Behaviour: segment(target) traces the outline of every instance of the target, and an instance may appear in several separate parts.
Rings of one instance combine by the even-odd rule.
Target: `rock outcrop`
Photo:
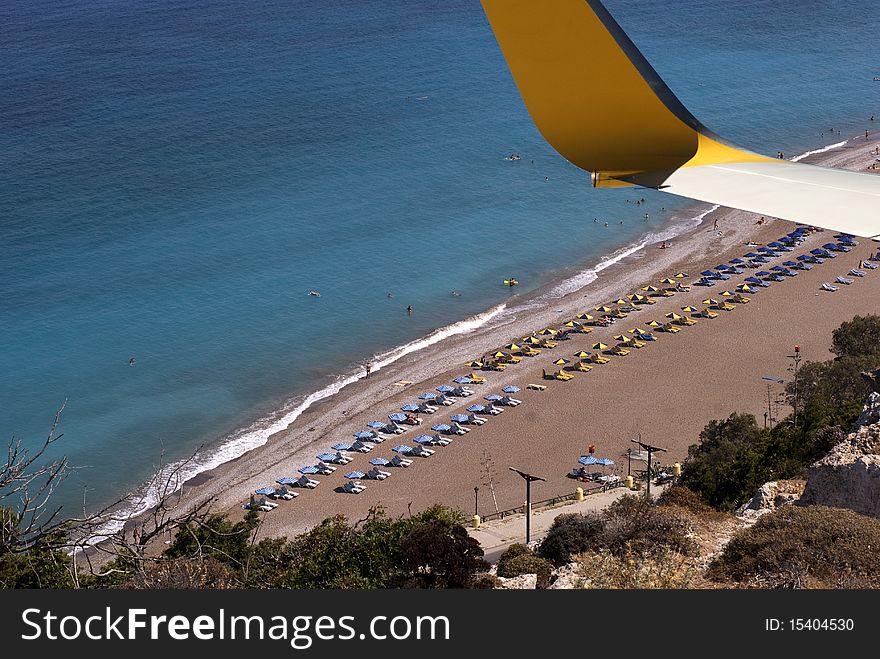
[[[785,505],[790,505],[801,498],[805,488],[805,481],[793,480],[769,481],[761,486],[749,502],[737,510],[737,516],[749,519],[754,519]]]
[[[819,505],[849,509],[862,514],[880,517],[880,394],[872,392],[852,432],[824,457],[808,468],[807,484],[799,505]]]

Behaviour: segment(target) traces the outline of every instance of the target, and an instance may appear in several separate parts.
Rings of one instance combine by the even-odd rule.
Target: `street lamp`
[[[799,345],[794,345],[794,354],[787,356],[794,361],[793,367],[794,375],[793,388],[794,386],[793,417],[793,423],[796,428],[797,424],[798,392],[798,368],[801,357]]]
[[[475,510],[474,515],[477,516],[478,514],[478,495],[479,487],[475,485],[474,489],[475,497]]]
[[[530,524],[531,508],[530,487],[532,481],[546,481],[545,478],[529,474],[509,466],[509,470],[510,470],[520,475],[526,482],[526,513],[525,517],[526,521],[526,544],[530,543]]]
[[[641,448],[647,452],[647,475],[646,498],[650,498],[651,470],[652,453],[659,451],[666,452],[667,449],[649,445],[638,440],[631,440],[631,442],[638,444]]]

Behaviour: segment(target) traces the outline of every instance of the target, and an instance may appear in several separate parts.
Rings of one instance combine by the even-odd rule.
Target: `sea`
[[[57,410],[64,408],[46,459],[68,458],[72,471],[53,497],[65,516],[94,510],[144,483],[158,468],[188,458],[185,475],[192,476],[262,444],[314,402],[358,377],[367,359],[377,368],[452,334],[472,330],[537,297],[552,297],[590,283],[597,270],[650,242],[696,226],[706,209],[657,192],[591,189],[589,176],[558,156],[534,129],[478,1],[388,0],[82,0],[31,2],[0,1],[0,438],[35,452],[47,440]],[[876,55],[880,10],[868,0],[606,1],[608,8],[684,104],[712,130],[749,149],[788,157],[833,144],[880,124],[880,69]]]

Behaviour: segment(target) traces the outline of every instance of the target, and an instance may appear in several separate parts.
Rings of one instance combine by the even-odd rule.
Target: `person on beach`
[[[411,315],[412,313],[412,309],[411,305],[408,305],[406,310],[408,315]]]
[[[372,368],[373,365],[371,361],[368,361],[365,366],[365,376],[367,379],[370,375]]]
[[[713,224],[713,230],[717,230],[718,223],[718,219],[716,217]]]

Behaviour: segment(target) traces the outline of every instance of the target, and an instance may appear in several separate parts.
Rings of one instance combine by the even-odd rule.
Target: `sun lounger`
[[[318,455],[317,458],[323,462],[327,463],[328,462],[343,465],[347,464],[353,460],[352,457],[340,451],[336,451],[335,453],[323,453]]]
[[[375,466],[366,472],[364,478],[375,480],[383,480],[389,477],[392,474],[389,472],[380,470]]]
[[[470,429],[465,427],[461,425],[457,422],[453,421],[451,425],[453,434],[462,435],[470,432]]]
[[[351,450],[362,453],[367,453],[373,450],[376,447],[371,443],[363,442],[357,439],[351,446]]]
[[[593,367],[589,364],[582,361],[578,361],[571,366],[571,370],[585,373],[591,371]]]
[[[530,384],[527,384],[526,388],[531,390],[542,391],[546,390],[547,386],[545,385],[533,383],[528,383]]]
[[[853,280],[842,276],[838,276],[835,280],[836,283],[840,283],[842,284],[849,285],[853,283]]]
[[[574,375],[565,372],[565,371],[561,369],[552,374],[551,378],[562,381],[568,381],[574,378]]]
[[[833,292],[838,290],[838,287],[831,284],[827,282],[825,282],[819,287],[823,290]]]
[[[730,299],[734,302],[741,304],[749,303],[752,299],[742,295],[739,293],[735,294]]]
[[[620,345],[616,345],[609,351],[613,354],[619,356],[626,356],[630,354],[630,350],[628,350]]]
[[[299,493],[291,492],[285,487],[281,486],[273,489],[270,493],[266,494],[273,499],[291,500],[299,496]]]
[[[485,376],[479,375],[474,373],[468,376],[470,379],[472,384],[485,384],[487,380]]]
[[[348,480],[342,487],[345,492],[355,494],[359,494],[363,492],[366,488],[363,484],[358,481]]]
[[[866,275],[863,271],[853,268],[847,273],[851,276],[858,277],[863,277]]]
[[[878,268],[878,265],[870,261],[865,260],[860,262],[860,267],[873,270]]]
[[[589,357],[585,358],[585,360],[595,364],[606,364],[611,360],[608,358],[603,356],[598,353],[592,353]]]
[[[669,333],[677,333],[681,331],[679,327],[677,327],[671,323],[667,322],[661,326],[662,331]]]
[[[271,512],[278,504],[271,504],[264,498],[257,500],[251,497],[250,501],[242,506],[245,510],[259,510],[265,512]]]
[[[463,387],[457,387],[451,391],[450,394],[457,397],[466,397],[474,395],[474,391]]]
[[[421,445],[416,445],[412,450],[411,454],[417,457],[421,457],[426,458],[431,457],[436,451]]]
[[[324,475],[329,475],[336,471],[337,467],[323,462],[318,462],[314,467],[316,473]]]
[[[309,489],[313,489],[317,487],[320,482],[316,480],[310,479],[305,475],[303,475],[292,484],[292,485]]]
[[[410,459],[401,457],[399,454],[395,454],[389,462],[389,465],[395,467],[401,467],[405,468],[410,466],[414,462]]]

